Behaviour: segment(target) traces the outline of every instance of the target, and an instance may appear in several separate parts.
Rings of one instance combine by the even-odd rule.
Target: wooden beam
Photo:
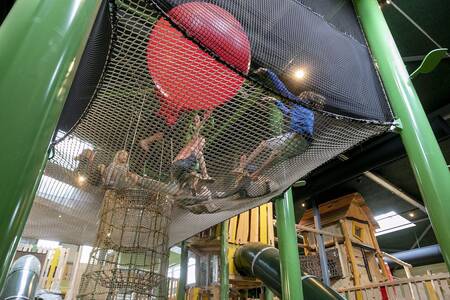
[[[302,225],[296,225],[297,230],[300,231],[305,231],[312,232],[318,234],[326,235],[339,238],[343,238],[343,236],[339,234],[329,232],[324,230],[320,230],[310,227]]]
[[[379,263],[379,267],[380,267],[385,278],[387,281],[389,278],[389,273],[387,270],[387,268],[384,262],[384,259],[380,248],[377,240],[374,233],[375,233],[375,229],[371,223],[369,221],[369,227],[370,233],[369,233],[373,244],[375,248],[377,258],[378,258]]]
[[[353,250],[353,246],[351,242],[350,235],[349,235],[347,227],[344,220],[340,220],[339,223],[340,221],[341,228],[344,235],[344,243],[347,250],[347,253],[349,257],[352,268],[354,285],[357,286],[361,285],[359,269],[358,268]],[[361,291],[357,291],[356,296],[357,300],[362,300],[363,298]]]
[[[409,278],[401,279],[397,279],[391,282],[385,282],[370,284],[359,286],[339,288],[336,290],[340,293],[353,291],[357,291],[363,289],[372,289],[381,287],[394,286],[411,283],[415,283],[434,280],[449,280],[450,278],[448,273],[440,273],[440,274],[420,276],[416,276]]]
[[[384,252],[382,252],[383,256],[387,257],[396,263],[402,266],[404,266],[408,268],[412,268],[412,265],[403,261],[399,259],[394,256]]]

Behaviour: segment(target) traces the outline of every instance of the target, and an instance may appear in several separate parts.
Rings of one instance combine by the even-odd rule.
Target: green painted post
[[[220,266],[221,270],[220,275],[220,299],[225,300],[229,299],[229,273],[228,250],[228,219],[221,224],[221,233],[220,242],[221,246],[220,253]]]
[[[446,264],[450,270],[450,227],[448,221],[450,213],[450,173],[444,158],[410,78],[386,22],[377,0],[354,0],[354,5],[377,65],[393,110],[403,127],[400,132],[401,137],[423,198]]]
[[[187,246],[185,241],[184,240],[181,244],[181,248],[180,267],[180,276],[178,284],[177,296],[177,300],[185,300],[185,293],[187,281],[188,263],[189,258],[188,257],[188,251]]]
[[[268,287],[264,287],[264,300],[273,300],[273,293]]]
[[[281,286],[282,288],[282,296],[283,300],[303,300],[303,292],[302,288],[300,263],[298,249],[296,226],[295,222],[293,202],[292,189],[290,188],[284,192],[284,197],[276,200],[275,205],[277,218],[276,229],[277,227],[278,245],[280,256]]]
[[[0,287],[2,286],[29,213],[46,159],[48,146],[54,131],[91,29],[96,17],[100,3],[99,1],[90,1],[18,0],[0,28],[0,97],[2,105],[0,112],[0,134],[2,141],[2,153],[0,157],[0,193],[2,200],[0,216]]]

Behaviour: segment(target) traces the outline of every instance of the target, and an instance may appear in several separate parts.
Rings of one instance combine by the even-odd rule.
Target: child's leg
[[[200,171],[201,177],[202,175],[202,180],[207,180],[211,181],[213,180],[208,174],[206,163],[203,152],[204,147],[206,143],[206,142],[205,138],[201,137],[200,140],[197,150],[196,155],[197,160],[199,164]]]
[[[203,178],[209,178],[209,177],[206,166],[206,162],[204,158],[204,156],[202,152],[200,152],[197,157],[198,159],[200,170],[200,172]]]
[[[151,144],[156,141],[160,140],[163,138],[163,134],[162,132],[158,132],[144,139],[139,142],[139,146],[145,151],[148,152]]]
[[[193,153],[194,153],[200,149],[201,149],[201,143],[204,138],[200,136],[195,136],[197,137],[192,138],[180,151],[177,155],[174,161],[180,160],[184,159],[188,157]]]
[[[270,155],[259,168],[255,172],[251,174],[251,178],[254,179],[255,179],[271,164],[276,158],[280,156],[281,152],[282,151],[277,150],[273,150]]]
[[[258,156],[267,148],[267,142],[268,141],[264,140],[258,146],[247,158],[243,166],[244,169],[250,163]]]

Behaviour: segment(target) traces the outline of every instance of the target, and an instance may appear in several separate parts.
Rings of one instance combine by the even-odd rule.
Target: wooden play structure
[[[322,230],[314,228],[314,217],[312,209],[307,210],[297,226],[298,231],[303,238],[305,253],[305,257],[318,255],[316,239],[316,234],[322,234],[325,247],[328,253],[334,250],[338,254],[341,273],[331,278],[331,285],[336,288],[354,286],[358,286],[364,284],[386,282],[389,274],[383,261],[382,254],[377,242],[375,235],[375,229],[378,225],[361,195],[353,193],[319,205]]]
[[[321,277],[321,273],[317,239],[320,234],[323,238],[328,264],[331,287],[350,299],[364,300],[369,299],[383,300],[394,299],[429,299],[436,300],[450,299],[449,274],[445,273],[413,277],[411,273],[412,266],[388,254],[381,251],[375,236],[375,229],[379,227],[369,208],[365,203],[363,197],[356,192],[324,203],[318,206],[321,228],[315,228],[313,209],[307,210],[298,224],[297,229],[299,235],[304,241],[298,245],[304,249],[304,254],[301,258],[302,270],[311,274]],[[403,268],[407,278],[401,279],[394,279],[384,258],[388,258]]]
[[[240,292],[261,287],[262,283],[257,279],[241,276],[236,270],[233,259],[236,249],[240,246],[252,242],[257,242],[274,246],[274,229],[273,208],[272,203],[268,203],[239,214],[228,221],[228,256],[229,268],[230,298],[234,298],[238,297]],[[219,291],[220,283],[218,274],[220,267],[219,259],[220,251],[220,241],[221,223],[208,229],[200,233],[188,241],[188,248],[193,252],[197,259],[197,264],[196,285],[189,288],[187,292],[187,299],[191,300],[204,299],[219,299]]]

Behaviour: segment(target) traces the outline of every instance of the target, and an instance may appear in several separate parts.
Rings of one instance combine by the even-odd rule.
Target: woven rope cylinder
[[[137,189],[113,190],[106,190],[102,205],[100,222],[95,246],[91,252],[89,262],[85,272],[82,277],[78,295],[78,299],[165,299],[166,276],[168,265],[168,230],[172,205],[170,200],[164,195],[150,192],[143,189]]]

